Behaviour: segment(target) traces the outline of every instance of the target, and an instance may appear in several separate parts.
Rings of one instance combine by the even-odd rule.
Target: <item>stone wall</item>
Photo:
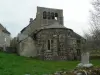
[[[47,26],[54,23],[55,21],[56,20],[60,23],[59,24],[63,25],[63,10],[61,9],[48,8],[42,7],[37,7],[37,12],[36,17],[37,25],[39,26],[40,24],[40,27],[45,26]],[[44,17],[45,15],[45,19]],[[57,19],[55,19],[56,17]],[[57,15],[56,16],[56,14],[57,14]]]
[[[76,40],[75,37],[72,36],[67,33],[69,33],[67,29],[43,29],[45,30],[41,30],[36,36],[37,40],[36,41],[37,51],[39,56],[43,58],[41,59],[48,60],[74,60],[76,58],[77,60],[77,51],[74,46],[73,42],[76,43],[74,41]],[[48,46],[48,42],[49,40],[50,44]],[[71,34],[74,34],[72,33],[74,32],[70,31]],[[72,38],[75,40],[70,39]],[[71,40],[70,42],[68,41]],[[48,47],[49,46],[51,47]]]
[[[5,33],[1,31],[0,32],[0,47],[5,47],[3,46],[9,47],[10,45],[11,38],[10,34]]]
[[[50,28],[48,29],[42,29],[37,32],[37,34],[36,32],[34,36],[30,37],[28,37],[20,41],[19,46],[19,55],[29,57],[34,57],[36,56],[40,58],[40,59],[47,60],[72,60],[79,59],[80,57],[81,48],[77,46],[77,40],[79,40],[79,38],[78,38],[74,36],[73,37],[74,33],[72,30],[69,30],[65,28]],[[70,31],[70,35],[69,33]],[[35,36],[35,40],[34,38]]]

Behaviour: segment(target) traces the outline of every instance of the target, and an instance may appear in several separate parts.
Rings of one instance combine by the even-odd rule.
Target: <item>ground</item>
[[[0,52],[0,75],[23,75],[29,73],[27,74],[36,75],[40,75],[45,74],[52,73],[59,70],[64,69],[69,70],[74,69],[79,62],[80,61],[46,61],[38,60],[31,58],[29,58],[18,56],[15,54],[9,54]],[[91,60],[92,63],[96,66],[100,66],[100,60]]]

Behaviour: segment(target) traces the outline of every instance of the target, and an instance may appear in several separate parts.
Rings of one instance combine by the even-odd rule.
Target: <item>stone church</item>
[[[31,17],[30,20],[29,25],[22,29],[20,33],[18,35],[18,39],[19,43],[18,48],[18,54],[22,56],[31,57],[37,57],[44,60],[75,60],[80,59],[80,55],[81,53],[82,47],[85,41],[85,39],[76,33],[71,29],[65,27],[64,24],[63,10],[61,9],[57,9],[41,7],[37,7],[36,19],[35,17],[34,21]]]

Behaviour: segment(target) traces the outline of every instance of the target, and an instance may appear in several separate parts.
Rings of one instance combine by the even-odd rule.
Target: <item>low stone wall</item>
[[[100,59],[100,56],[90,56],[91,61],[93,59]]]
[[[0,47],[0,51],[3,51],[9,53],[16,53],[16,49],[13,47],[5,47],[5,51],[3,47]]]
[[[91,67],[89,68],[75,68],[74,70],[70,71],[63,70],[59,71],[54,72],[56,73],[50,74],[42,74],[45,75],[100,75],[100,67]]]

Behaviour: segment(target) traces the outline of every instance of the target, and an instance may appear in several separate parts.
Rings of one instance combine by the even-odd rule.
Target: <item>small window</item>
[[[77,40],[77,43],[81,43],[81,41],[79,40]]]
[[[51,15],[51,18],[54,19],[54,13],[52,11]]]
[[[43,19],[46,19],[47,18],[47,14],[45,10],[43,13]]]
[[[71,35],[70,31],[69,33],[68,31],[68,37],[72,36]]]
[[[77,55],[80,55],[80,49],[77,49]]]

